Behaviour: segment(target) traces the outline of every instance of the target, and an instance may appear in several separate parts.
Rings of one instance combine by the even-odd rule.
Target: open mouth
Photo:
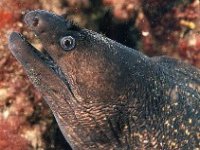
[[[55,62],[52,58],[45,50],[42,52],[41,52],[32,46],[25,38],[22,34],[17,32],[12,32],[9,38],[9,47],[12,53],[16,58],[16,59],[22,63],[22,65],[26,67],[27,65],[36,65],[35,67],[39,67],[37,64],[42,65],[42,67],[47,67],[61,80],[62,80],[69,90],[72,96],[74,97],[71,86],[68,81],[67,79],[67,75],[64,74],[61,69]],[[35,64],[34,63],[38,62]]]
[[[22,49],[28,47],[29,52],[31,51],[32,55],[34,55],[34,57],[37,57],[43,62],[59,76],[64,76],[64,75],[61,70],[52,58],[45,50],[42,52],[33,47],[25,38],[22,34],[17,32],[13,32],[10,36],[9,43],[10,41],[9,46],[11,50],[11,51],[20,62],[23,61],[19,58],[18,57],[20,56],[16,56],[20,54],[22,57],[25,50]],[[21,45],[21,49],[20,47]],[[24,57],[26,57],[25,55]]]

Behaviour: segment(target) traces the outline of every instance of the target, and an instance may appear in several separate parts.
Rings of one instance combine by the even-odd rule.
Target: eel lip
[[[25,40],[25,39],[21,33],[16,32],[12,32],[9,38],[9,42],[11,43],[17,40],[19,40],[19,38],[23,40]]]
[[[23,44],[21,43],[26,40],[25,39],[21,33],[16,32],[12,32],[10,36],[9,37],[9,41],[8,46],[11,51],[13,55],[17,57],[16,54],[19,54],[18,47]]]

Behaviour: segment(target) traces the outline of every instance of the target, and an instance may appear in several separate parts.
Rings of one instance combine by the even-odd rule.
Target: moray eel
[[[41,52],[36,49],[26,40],[22,34],[15,32],[11,33],[9,40],[9,47],[12,53],[23,66],[27,74],[34,85],[43,95],[54,115],[65,138],[74,150],[103,149],[103,150],[157,149],[199,149],[200,145],[200,70],[187,64],[165,56],[157,57],[148,57],[140,52],[122,45],[104,36],[92,31],[77,26],[70,21],[49,12],[41,10],[31,11],[25,15],[25,22],[30,28],[39,38],[45,50]]]

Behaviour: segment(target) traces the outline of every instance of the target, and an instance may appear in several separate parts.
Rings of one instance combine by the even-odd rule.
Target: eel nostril
[[[31,24],[35,27],[38,26],[39,22],[39,18],[37,17],[36,16],[33,20],[33,24]]]

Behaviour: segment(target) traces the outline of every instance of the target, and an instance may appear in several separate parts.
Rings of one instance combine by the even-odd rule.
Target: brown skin
[[[199,70],[188,65],[183,64],[175,60],[163,57],[149,58],[137,51],[126,47],[92,31],[82,29],[58,16],[45,11],[38,10],[29,12],[25,17],[25,22],[40,39],[46,51],[45,53],[40,53],[25,40],[20,34],[15,32],[11,34],[9,41],[9,46],[13,54],[22,64],[33,83],[41,92],[53,112],[63,134],[73,149],[143,149],[156,148],[154,149],[194,148],[198,147],[200,142],[199,136],[199,124],[200,74]],[[60,43],[61,39],[66,36],[70,36],[75,40],[75,45],[69,50],[65,50]],[[71,44],[66,43],[68,47]]]

